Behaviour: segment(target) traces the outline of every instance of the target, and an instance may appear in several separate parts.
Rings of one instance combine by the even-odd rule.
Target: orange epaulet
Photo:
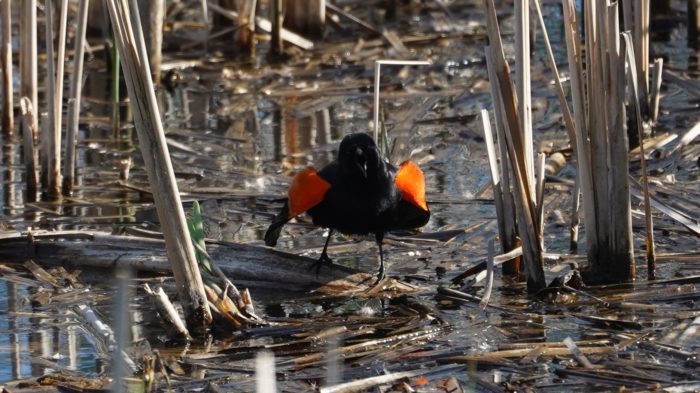
[[[313,167],[308,167],[296,174],[288,191],[289,213],[289,219],[306,211],[321,202],[331,185],[319,175]]]
[[[410,161],[404,161],[401,165],[395,177],[395,184],[400,191],[403,199],[424,210],[428,212],[428,208],[425,195],[425,181],[421,169],[414,163]]]

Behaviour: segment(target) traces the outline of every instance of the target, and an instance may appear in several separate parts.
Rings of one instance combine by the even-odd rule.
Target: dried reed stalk
[[[544,275],[541,243],[538,238],[539,230],[536,215],[536,204],[530,190],[534,190],[534,184],[530,184],[531,177],[527,169],[527,163],[525,156],[527,150],[524,145],[522,124],[518,113],[516,96],[508,64],[505,59],[493,0],[486,0],[487,27],[490,45],[486,48],[487,64],[491,62],[489,77],[490,83],[498,83],[497,95],[493,97],[496,106],[503,104],[502,115],[506,115],[501,119],[505,130],[505,141],[498,141],[505,144],[508,151],[508,159],[512,170],[514,182],[515,207],[517,218],[516,222],[519,235],[523,245],[523,256],[527,277],[528,291],[537,292],[546,286]]]
[[[89,0],[80,0],[75,41],[72,78],[69,95],[69,102],[67,118],[66,137],[66,145],[65,160],[63,170],[63,190],[64,194],[69,195],[73,190],[75,174],[76,155],[75,151],[76,147],[76,138],[79,126],[82,86],[83,75],[84,53],[86,42],[86,29],[88,20]]]
[[[698,37],[700,34],[700,0],[687,0],[688,27],[688,35],[689,41],[693,42],[693,43],[697,42]]]
[[[292,30],[304,33],[309,33],[316,36],[320,36],[323,32],[325,25],[325,20],[326,0],[285,0],[285,8],[286,18],[285,22]]]
[[[45,128],[42,123],[42,132],[41,136],[42,142],[42,156],[41,177],[43,189],[49,198],[55,198],[60,196],[60,184],[59,180],[60,174],[60,128],[56,126],[56,115],[55,94],[47,94],[47,112]],[[47,92],[55,92],[55,71],[53,37],[53,5],[51,0],[45,1],[45,28],[47,67],[46,86]]]
[[[650,104],[649,87],[649,36],[650,14],[650,0],[634,0],[632,4],[633,17],[632,26],[625,26],[626,30],[631,30],[633,34],[634,50],[637,73],[636,75],[638,87],[639,99],[642,106],[642,114],[646,119],[650,114],[649,102]]]
[[[661,87],[663,71],[663,58],[657,58],[654,62],[654,67],[653,72],[651,89],[650,94],[650,99],[651,121],[655,125],[658,119],[659,106],[661,91]]]
[[[563,0],[564,24],[571,80],[578,166],[578,177],[583,194],[584,220],[586,227],[587,253],[593,269],[588,278],[603,281],[626,281],[634,278],[634,264],[632,244],[631,215],[629,195],[627,142],[624,101],[625,87],[625,64],[619,41],[618,4],[599,0],[584,2],[585,55],[582,49],[582,41],[578,31],[578,20],[572,0]]]
[[[12,40],[11,17],[11,0],[4,0],[1,5],[2,27],[2,41],[1,48],[2,68],[3,90],[3,115],[2,124],[3,132],[8,135],[13,133],[14,127],[13,81],[12,60]]]
[[[37,170],[36,154],[34,144],[36,132],[33,128],[36,123],[31,100],[27,97],[20,98],[20,108],[21,118],[20,127],[22,132],[24,156],[24,161],[26,174],[27,194],[27,201],[35,202],[37,189],[37,177],[36,168]]]
[[[653,230],[653,224],[651,212],[651,206],[648,183],[648,172],[645,154],[644,141],[644,130],[639,93],[639,88],[637,81],[634,77],[637,73],[635,62],[635,55],[631,37],[629,33],[622,33],[625,44],[625,53],[630,69],[629,74],[632,99],[630,101],[633,108],[638,130],[643,192],[645,209],[646,241],[646,249],[648,273],[648,280],[655,280],[655,269],[656,261]]]
[[[37,60],[38,55],[37,48],[37,7],[36,0],[22,0],[20,3],[20,36],[19,40],[20,46],[19,60],[20,78],[20,97],[26,97],[30,100],[32,108],[38,108],[38,83]],[[33,116],[33,121],[32,128],[35,133],[38,129],[37,116]]]
[[[282,39],[305,50],[309,50],[314,48],[314,43],[311,41],[295,33],[283,28],[281,32]],[[238,21],[238,13],[221,7],[212,2],[207,2],[207,7],[216,13],[234,21]],[[270,21],[264,18],[256,17],[255,19],[257,26],[262,30],[270,33],[272,29],[272,25]]]
[[[149,3],[149,23],[150,27],[149,32],[150,39],[149,40],[150,45],[149,50],[151,69],[154,82],[158,85],[160,84],[161,76],[162,53],[163,33],[163,22],[165,18],[165,0],[151,0]]]
[[[59,150],[59,156],[62,143],[61,139],[62,135],[63,93],[66,37],[68,0],[61,0],[61,11],[59,21],[59,33],[57,47],[56,72],[54,98],[53,102],[55,107],[54,112],[55,116],[54,123],[57,144],[56,148]]]
[[[511,186],[511,179],[513,175],[508,162],[508,149],[506,145],[505,126],[503,120],[505,117],[502,99],[499,93],[500,89],[495,74],[494,66],[488,55],[486,59],[488,73],[491,81],[491,91],[492,97],[496,97],[494,104],[496,123],[496,130],[500,159],[501,188],[503,204],[503,228],[504,232],[501,237],[502,252],[508,252],[516,248],[520,243],[517,237],[517,228],[515,222],[516,212],[514,198]],[[519,276],[521,272],[521,258],[518,258],[503,264],[502,271],[504,275],[515,276]],[[489,49],[485,50],[488,54]],[[494,74],[494,78],[490,77]]]
[[[528,183],[530,187],[529,191],[532,199],[536,198],[535,183],[535,170],[534,161],[531,98],[530,53],[530,25],[529,0],[518,0],[514,1],[515,15],[515,88],[517,92],[518,113],[521,122],[524,145],[525,150],[524,154],[526,164],[525,169],[529,179]]]
[[[166,332],[169,338],[179,341],[187,341],[191,339],[190,335],[186,327],[179,314],[165,292],[162,287],[158,286],[155,290],[150,288],[150,287],[146,282],[142,287],[152,302],[159,314],[161,322],[165,327]]]
[[[561,81],[546,27],[540,5],[539,0],[533,0],[533,6],[535,7],[542,32],[547,53],[547,60],[555,81],[556,93],[561,108],[564,121],[572,149],[576,155],[578,151],[576,141],[576,136],[574,122],[564,91]],[[578,248],[578,239],[580,218],[579,214],[580,204],[581,183],[578,171],[572,192],[572,203],[570,217],[571,219],[569,228],[570,240],[570,253],[576,253]]]
[[[255,16],[257,4],[257,0],[237,0],[237,8],[239,11],[239,20],[238,22],[239,28],[235,30],[236,39],[239,46],[242,50],[246,52],[251,59],[254,58],[256,50],[255,29]]]
[[[282,54],[284,50],[282,36],[282,27],[284,19],[283,0],[271,0],[270,9],[270,20],[272,24],[270,52],[272,56],[278,56]]]
[[[143,36],[138,24],[132,24],[132,20],[140,21],[135,1],[131,0],[130,8],[125,1],[112,0],[107,3],[117,45],[121,54],[120,59],[123,67],[133,113],[145,165],[154,195],[155,203],[166,243],[166,250],[173,269],[180,298],[190,327],[201,327],[208,326],[212,319],[195,255],[194,248],[191,242],[170,158],[151,78],[148,59]]]
[[[395,66],[430,65],[430,61],[412,60],[395,60],[382,59],[374,61],[374,85],[373,104],[374,140],[380,148],[380,154],[384,154],[389,148],[384,143],[384,138],[380,139],[380,121],[379,117],[380,109],[380,91],[381,83],[380,85],[381,70],[382,66]]]
[[[544,249],[544,201],[545,179],[545,173],[546,153],[538,153],[535,169],[535,173],[536,187],[535,185],[537,206],[536,207],[536,216],[538,223],[539,230],[538,237],[543,251]]]
[[[111,123],[114,140],[118,139],[120,135],[121,125],[120,98],[121,100],[120,85],[121,72],[120,57],[120,53],[117,44],[112,41],[110,50],[111,58],[111,87],[110,91],[111,95]]]
[[[481,120],[480,125],[486,144],[496,211],[499,234],[501,242],[502,252],[508,252],[514,248],[516,243],[516,236],[515,217],[512,194],[507,181],[510,176],[508,170],[507,160],[500,159],[502,166],[499,168],[499,156],[497,155],[487,109],[482,109],[480,113]],[[520,266],[520,259],[504,263],[503,273],[511,276],[519,274]],[[505,142],[505,136],[502,130],[498,134],[498,139]],[[501,113],[501,105],[495,105],[497,116]],[[496,92],[496,84],[492,84],[492,95]],[[500,157],[505,157],[507,153],[503,149]],[[498,144],[505,149],[504,143]],[[500,175],[500,171],[504,172],[503,176]]]

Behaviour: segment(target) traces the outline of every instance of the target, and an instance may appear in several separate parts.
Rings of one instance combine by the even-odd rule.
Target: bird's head
[[[383,170],[383,168],[377,147],[373,139],[368,135],[364,133],[356,133],[345,136],[340,145],[338,159],[342,172],[358,180],[374,180]]]

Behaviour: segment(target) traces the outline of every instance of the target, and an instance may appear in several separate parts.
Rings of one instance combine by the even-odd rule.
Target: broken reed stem
[[[162,287],[158,286],[156,290],[152,290],[147,283],[142,286],[146,293],[149,297],[158,312],[161,321],[169,338],[179,341],[186,341],[190,340],[190,335],[185,325],[174,306],[164,291]]]
[[[20,35],[19,39],[20,47],[19,59],[20,79],[20,97],[26,97],[30,100],[32,108],[38,108],[38,79],[37,60],[38,56],[37,47],[37,7],[36,0],[22,0],[20,3]],[[38,120],[37,116],[33,116],[33,123],[31,128],[36,132],[38,129]]]
[[[634,114],[638,129],[640,156],[645,210],[646,240],[646,249],[648,273],[648,280],[655,280],[655,267],[656,263],[651,206],[648,183],[648,172],[645,154],[644,143],[644,129],[637,80],[634,80],[634,76],[637,75],[636,71],[634,48],[629,33],[620,33],[624,40],[626,49],[625,53],[629,65],[630,73],[631,100],[631,105],[634,109]]]
[[[513,171],[515,203],[517,218],[516,222],[519,235],[523,245],[523,257],[525,261],[525,270],[527,274],[527,285],[528,291],[535,293],[546,287],[544,273],[541,243],[538,238],[539,231],[537,218],[535,214],[536,205],[531,192],[535,186],[531,183],[530,174],[527,169],[526,152],[522,135],[523,131],[521,120],[518,114],[516,94],[510,74],[508,63],[505,59],[495,8],[493,0],[486,0],[486,7],[487,27],[490,45],[487,49],[486,56],[491,58],[492,65],[489,77],[492,84],[497,79],[499,88],[498,96],[493,97],[495,103],[500,100],[503,106],[505,117],[503,121],[506,131],[506,145],[508,149],[508,158]]]
[[[46,95],[47,99],[47,115],[45,119],[46,126],[42,125],[42,158],[41,177],[43,189],[49,198],[55,198],[60,196],[60,185],[58,179],[59,175],[60,151],[60,132],[58,136],[56,131],[61,129],[55,125],[56,123],[56,114],[55,95],[50,93]],[[46,49],[47,74],[46,78],[47,82],[47,92],[55,92],[55,72],[53,40],[53,5],[51,0],[45,1],[45,27]]]
[[[37,176],[36,172],[37,166],[34,143],[36,132],[33,128],[36,123],[31,100],[27,97],[20,98],[20,108],[21,114],[20,127],[22,132],[24,156],[24,161],[26,174],[27,196],[27,202],[33,202],[36,200],[37,186]]]
[[[2,27],[2,42],[1,47],[2,67],[3,89],[3,115],[2,124],[3,132],[7,135],[12,134],[14,129],[14,115],[13,92],[12,51],[11,0],[4,0],[1,5]]]
[[[650,96],[651,118],[652,123],[656,124],[658,119],[659,105],[660,99],[662,78],[663,72],[663,57],[655,59],[653,72],[651,89]]]
[[[76,155],[75,151],[77,134],[79,125],[83,75],[84,55],[84,51],[86,43],[86,29],[88,20],[89,0],[80,0],[75,41],[72,78],[69,95],[69,102],[67,118],[66,137],[66,145],[65,160],[63,170],[63,191],[65,195],[70,195],[73,189],[75,174]]]
[[[188,324],[192,327],[202,328],[208,326],[212,320],[202,279],[197,263],[193,246],[188,231],[184,213],[176,183],[151,78],[144,39],[138,26],[132,25],[132,20],[140,21],[135,1],[131,0],[131,8],[123,1],[111,0],[107,4],[114,32],[115,40],[121,54],[120,59],[123,67],[136,127],[146,169],[153,193],[156,207],[166,243],[167,254],[173,268],[179,295],[182,302]]]

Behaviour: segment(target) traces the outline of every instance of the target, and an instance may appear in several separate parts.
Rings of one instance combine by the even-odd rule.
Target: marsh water
[[[509,362],[467,370],[442,365],[440,358],[462,354],[476,354],[528,342],[618,338],[631,332],[587,322],[582,316],[593,315],[635,321],[634,333],[661,336],[698,315],[695,283],[658,291],[661,303],[650,300],[645,282],[641,206],[634,200],[635,248],[639,261],[637,286],[598,289],[595,294],[653,302],[655,312],[606,308],[589,299],[576,303],[540,302],[527,297],[522,284],[501,281],[498,273],[491,303],[518,314],[470,306],[437,297],[436,288],[486,257],[486,243],[497,234],[485,146],[475,116],[481,108],[492,108],[483,52],[485,23],[481,6],[469,1],[440,6],[424,4],[401,7],[401,16],[392,24],[406,48],[394,47],[379,37],[366,37],[348,20],[333,28],[310,52],[292,48],[288,61],[268,61],[264,42],[252,60],[230,53],[229,43],[197,44],[204,30],[193,28],[166,33],[164,81],[158,95],[173,165],[187,212],[195,199],[200,202],[209,239],[259,245],[294,172],[309,165],[319,168],[331,161],[344,134],[372,131],[372,62],[379,58],[407,58],[432,61],[430,66],[385,68],[382,79],[382,114],[390,137],[396,142],[389,157],[395,164],[409,157],[424,170],[432,218],[419,232],[435,236],[402,238],[406,234],[390,234],[385,251],[390,275],[422,288],[409,301],[425,306],[444,323],[406,312],[404,303],[359,297],[332,298],[284,291],[283,279],[277,289],[250,287],[259,314],[272,321],[320,329],[347,324],[351,330],[372,329],[376,337],[411,330],[421,337],[392,343],[393,354],[367,353],[359,360],[348,359],[340,380],[369,377],[391,371],[422,368],[434,370],[425,391],[440,390],[436,381],[453,375],[462,383],[488,390],[477,378],[498,383],[506,381],[547,390],[586,389],[586,380],[551,372],[567,363],[534,365],[525,370]],[[49,230],[101,230],[123,234],[134,228],[158,231],[158,220],[126,102],[122,101],[116,128],[109,99],[108,54],[98,50],[88,54],[81,125],[78,137],[78,169],[74,193],[56,202],[40,196],[28,199],[21,141],[18,135],[3,138],[0,178],[1,228],[6,231]],[[100,354],[95,343],[66,308],[86,298],[69,301],[61,307],[33,304],[36,288],[20,279],[21,265],[10,265],[14,279],[0,280],[0,383],[54,372],[75,372],[88,377],[108,375],[109,363]],[[186,356],[178,390],[201,389],[210,380],[231,391],[254,390],[253,360],[257,349],[273,347],[298,338],[290,331],[278,332],[268,327],[229,336],[218,334],[207,344],[196,343],[187,347],[167,341],[152,307],[138,286],[143,282],[161,282],[174,293],[171,277],[143,276],[132,281],[133,296],[129,303],[132,339],[168,357]],[[532,64],[533,116],[537,151],[567,151],[568,142],[538,30]],[[695,82],[700,76],[697,51],[687,45],[684,4],[677,0],[670,15],[654,15],[651,56],[664,58],[666,68]],[[684,133],[700,119],[698,100],[677,84],[664,82],[657,132]],[[560,185],[547,188],[545,243],[548,254],[569,254],[568,221],[571,202],[570,189]],[[277,351],[278,385],[285,391],[308,390],[325,379],[326,367],[322,362],[302,367],[294,362],[301,353]],[[337,235],[328,250],[336,263],[371,272],[376,269],[377,249],[374,240]],[[317,258],[324,243],[326,230],[303,223],[287,226],[277,247],[288,252]],[[662,254],[697,251],[699,239],[659,213],[657,251]],[[80,278],[89,285],[88,300],[107,321],[112,321],[113,272],[86,270]],[[693,156],[685,155],[656,175],[665,182],[674,177],[673,190],[688,190],[689,198],[698,195],[698,164]],[[564,74],[566,69],[559,3],[543,2],[550,37]],[[667,259],[658,266],[661,280],[700,274],[700,264]],[[512,53],[512,9],[500,6],[507,53]],[[549,281],[568,268],[568,260],[552,258],[545,267]],[[674,356],[639,351],[638,356],[653,363],[674,364]],[[697,355],[700,343],[697,335],[678,348]],[[380,17],[355,5],[349,9],[368,20]],[[571,163],[557,175],[573,181]],[[686,302],[667,300],[679,292],[690,296]],[[484,283],[475,283],[469,290],[479,294]],[[194,10],[179,17],[196,19]],[[325,348],[332,345],[324,341],[313,345]],[[612,386],[597,380],[600,390]],[[353,343],[353,334],[339,338]]]

